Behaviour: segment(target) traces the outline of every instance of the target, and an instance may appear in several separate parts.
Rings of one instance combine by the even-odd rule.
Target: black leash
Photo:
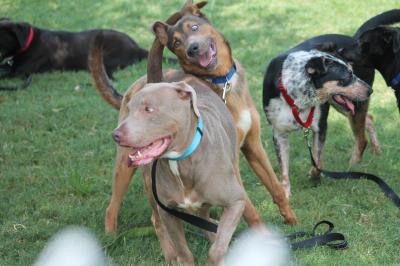
[[[310,156],[312,164],[317,170],[325,176],[335,179],[365,179],[370,180],[374,182],[381,188],[385,195],[387,197],[400,209],[400,198],[385,181],[381,178],[372,174],[360,172],[337,172],[324,170],[319,168],[316,163],[313,156],[312,151],[311,145],[308,138],[309,136],[309,130],[305,128],[304,132],[304,136],[306,141]]]
[[[344,249],[348,247],[348,244],[346,240],[344,235],[340,233],[333,233],[334,226],[331,222],[323,220],[317,223],[314,227],[311,233],[307,233],[303,231],[293,233],[285,237],[289,240],[291,240],[302,237],[309,237],[311,238],[296,242],[290,243],[291,248],[294,250],[326,245],[334,249]],[[152,189],[153,195],[157,203],[163,210],[172,215],[190,224],[210,232],[217,233],[218,225],[202,218],[183,212],[170,208],[166,206],[159,200],[157,192],[156,183],[156,173],[158,160],[155,160],[152,165],[151,173],[152,183]],[[328,226],[328,230],[321,234],[317,234],[316,230],[319,226],[324,224]]]
[[[170,208],[161,203],[158,197],[156,185],[156,171],[158,160],[155,160],[153,163],[151,172],[152,182],[152,189],[153,195],[157,203],[163,210],[176,217],[188,223],[198,227],[204,230],[205,230],[216,233],[217,231],[218,225],[208,221],[200,217],[199,217],[183,212]]]
[[[315,225],[311,233],[304,232],[302,231],[293,233],[286,236],[287,240],[291,240],[302,237],[311,237],[302,241],[290,243],[290,246],[292,250],[311,248],[318,246],[322,246],[325,245],[333,249],[339,250],[348,248],[348,243],[344,235],[340,233],[336,233],[332,232],[334,228],[333,222],[322,220]],[[316,229],[322,225],[328,225],[328,229],[324,233],[318,234]]]

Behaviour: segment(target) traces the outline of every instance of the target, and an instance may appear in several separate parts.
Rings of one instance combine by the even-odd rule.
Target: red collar
[[[299,115],[299,111],[297,106],[294,104],[294,100],[288,95],[287,91],[284,86],[281,78],[279,81],[279,89],[288,105],[291,107],[292,113],[295,119],[301,126],[305,128],[309,128],[311,126],[313,119],[315,108],[315,106],[311,107],[311,110],[306,121],[304,123],[301,119]]]
[[[18,55],[24,52],[29,48],[32,43],[34,35],[34,32],[33,27],[30,27],[29,30],[29,34],[24,46],[25,47],[23,47],[17,51],[15,55]]]

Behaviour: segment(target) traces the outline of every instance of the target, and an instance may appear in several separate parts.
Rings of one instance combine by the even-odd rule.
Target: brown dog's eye
[[[144,108],[146,112],[151,113],[155,110],[151,107],[147,106]]]
[[[181,42],[178,40],[177,39],[174,43],[174,47],[177,48],[181,45]]]
[[[197,31],[199,27],[198,25],[192,25],[191,28],[192,31]]]

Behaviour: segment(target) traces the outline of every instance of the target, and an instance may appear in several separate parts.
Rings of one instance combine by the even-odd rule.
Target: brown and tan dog
[[[236,140],[236,132],[233,120],[227,108],[219,98],[205,83],[190,75],[173,75],[172,79],[167,79],[168,83],[150,83],[146,85],[133,95],[127,103],[128,113],[121,118],[118,126],[113,133],[113,137],[119,145],[130,149],[129,160],[130,164],[140,168],[144,176],[145,188],[152,206],[156,232],[161,244],[167,263],[176,262],[180,265],[194,265],[194,260],[185,239],[182,221],[157,206],[152,193],[151,168],[151,163],[159,157],[156,173],[159,200],[168,207],[198,214],[208,219],[210,206],[219,206],[223,208],[216,234],[208,235],[213,243],[210,248],[207,265],[220,265],[227,250],[232,236],[239,222],[245,206],[246,194],[237,175],[235,152]],[[183,79],[185,82],[170,82]],[[197,133],[199,138],[194,137]]]
[[[209,87],[213,89],[220,95],[224,94],[223,88],[230,88],[225,93],[227,106],[233,117],[237,131],[237,159],[241,149],[251,166],[272,195],[273,200],[278,206],[280,211],[284,218],[286,223],[293,224],[297,222],[296,216],[290,207],[288,200],[285,196],[284,191],[275,174],[268,157],[261,143],[260,134],[260,118],[249,92],[244,70],[237,60],[232,59],[231,50],[227,41],[208,21],[200,10],[207,2],[202,2],[195,5],[189,0],[181,10],[170,18],[167,24],[156,22],[153,27],[157,37],[149,56],[149,73],[156,72],[161,74],[162,54],[163,45],[169,47],[178,57],[184,71],[207,80],[218,77],[225,77],[235,66],[236,70],[229,79],[229,84],[215,84],[209,83]],[[107,102],[120,110],[120,118],[124,117],[128,111],[126,106],[133,94],[146,84],[146,78],[139,79],[125,94],[123,99],[112,86],[103,70],[101,51],[101,47],[94,47],[91,52],[89,65],[98,91]],[[123,147],[118,147],[116,165],[114,175],[112,197],[106,213],[105,226],[107,232],[114,232],[117,227],[117,218],[122,200],[136,168],[130,167],[127,163],[131,150]],[[243,215],[247,223],[251,225],[258,225],[262,223],[260,215],[247,197],[245,210]],[[171,81],[173,77],[181,75],[182,71],[169,71],[164,74],[163,81]],[[238,159],[235,165],[239,170]],[[198,44],[193,47],[193,40]]]

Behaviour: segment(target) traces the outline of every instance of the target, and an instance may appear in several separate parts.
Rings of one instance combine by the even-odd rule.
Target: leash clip
[[[311,132],[310,128],[303,128],[303,135],[306,142],[309,148],[310,146],[311,148],[310,138],[309,140],[310,130]]]
[[[226,104],[226,99],[227,93],[231,91],[231,87],[232,87],[231,83],[228,81],[226,82],[225,82],[223,90],[222,98],[225,104]]]

